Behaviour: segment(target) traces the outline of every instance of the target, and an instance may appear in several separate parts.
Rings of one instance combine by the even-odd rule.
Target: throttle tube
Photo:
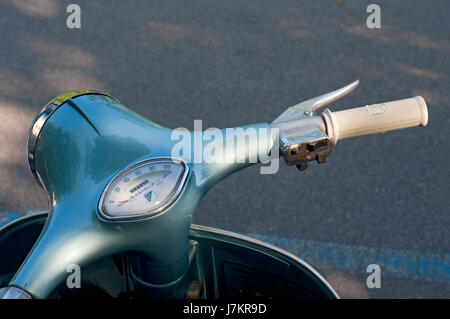
[[[334,145],[339,140],[360,136],[386,132],[421,125],[426,127],[428,120],[428,114],[426,102],[420,95],[412,98],[376,104],[340,111],[332,112],[328,109],[323,112],[322,116],[326,124],[327,130],[327,134]]]

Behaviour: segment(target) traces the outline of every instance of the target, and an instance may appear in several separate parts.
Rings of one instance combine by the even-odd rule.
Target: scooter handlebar
[[[421,125],[426,127],[428,120],[428,114],[426,102],[420,95],[412,98],[365,106],[341,111],[331,112],[328,108],[321,114],[326,124],[327,130],[327,134],[334,144],[339,140],[359,136],[379,133]]]

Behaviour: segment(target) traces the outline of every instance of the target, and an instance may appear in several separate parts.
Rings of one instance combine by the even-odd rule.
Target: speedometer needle
[[[121,204],[117,206],[119,206],[123,204],[128,202],[128,200],[123,200],[125,201],[119,201],[119,204]]]

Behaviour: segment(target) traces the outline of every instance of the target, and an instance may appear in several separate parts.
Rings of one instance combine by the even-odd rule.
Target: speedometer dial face
[[[105,189],[99,204],[99,211],[102,216],[107,219],[133,219],[142,218],[162,212],[175,201],[182,189],[188,172],[188,168],[186,164],[182,162],[175,162],[170,159],[152,159],[136,164],[131,167],[126,169],[114,178]]]

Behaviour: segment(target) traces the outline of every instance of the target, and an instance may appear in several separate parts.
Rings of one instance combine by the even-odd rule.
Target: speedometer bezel
[[[145,159],[127,167],[114,176],[108,183],[104,189],[99,200],[97,210],[101,218],[107,221],[129,221],[148,218],[159,214],[163,212],[175,202],[181,193],[183,189],[189,173],[189,166],[182,160],[177,158],[163,157],[153,157],[155,158]],[[154,162],[163,163],[167,162],[179,164],[183,167],[183,171],[178,179],[174,190],[165,201],[155,208],[144,213],[114,216],[107,214],[105,206],[105,198],[110,191],[118,182],[121,178],[132,170],[145,166]]]

